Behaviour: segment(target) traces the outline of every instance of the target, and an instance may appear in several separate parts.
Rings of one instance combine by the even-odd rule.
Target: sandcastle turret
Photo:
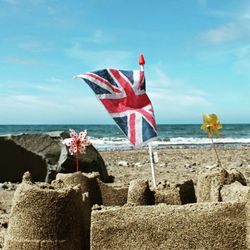
[[[99,206],[102,202],[101,194],[97,179],[100,175],[96,172],[88,173],[83,173],[79,171],[80,172],[70,173],[66,174],[60,173],[56,175],[56,180],[52,182],[55,183],[58,181],[62,181],[66,186],[74,186],[79,185],[82,193],[88,193],[89,197],[90,206],[94,205],[95,204],[99,204]]]
[[[154,204],[154,196],[150,189],[149,188],[149,184],[147,180],[141,179],[137,179],[131,181],[129,186],[128,193],[127,203],[132,205],[150,205]]]
[[[54,185],[33,183],[31,178],[27,172],[24,176],[23,181],[15,192],[10,216],[9,225],[4,247],[5,250],[16,250],[25,249],[29,250],[54,249],[70,249],[79,250],[84,248],[83,228],[84,220],[83,218],[84,200],[82,200],[82,193],[80,187],[67,187],[63,185]]]

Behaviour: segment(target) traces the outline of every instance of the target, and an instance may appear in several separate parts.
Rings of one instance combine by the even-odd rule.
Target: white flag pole
[[[154,163],[153,156],[152,147],[151,143],[148,143],[149,154],[150,156],[150,161],[152,176],[153,187],[156,188],[156,183],[155,172]]]
[[[155,172],[153,154],[152,147],[151,143],[148,143],[149,154],[150,158],[150,162],[152,175],[152,179],[153,187],[156,188],[156,183]],[[141,54],[139,58],[139,63],[141,71],[144,71],[144,67],[145,61],[144,56]]]

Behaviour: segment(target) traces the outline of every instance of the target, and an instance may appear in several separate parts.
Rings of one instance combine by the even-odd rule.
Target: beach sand
[[[209,167],[216,165],[217,159],[213,148],[207,147],[209,148],[187,148],[165,149],[158,149],[159,162],[155,166],[156,182],[168,182],[171,184],[176,184],[176,183],[191,179],[196,183],[198,173]],[[107,166],[108,172],[115,177],[114,185],[128,185],[131,180],[139,178],[143,178],[151,180],[151,170],[148,150],[143,150],[118,151],[110,152],[100,152]],[[226,148],[217,148],[223,167],[227,169],[235,168],[247,175],[250,170],[250,147]]]
[[[217,160],[213,149],[209,147],[207,148],[187,148],[165,149],[158,149],[159,162],[155,164],[156,182],[160,185],[174,185],[192,179],[196,185],[198,173],[216,165]],[[115,176],[113,186],[128,186],[130,181],[139,178],[147,179],[151,182],[151,170],[148,151],[146,148],[142,150],[116,151],[104,152],[100,152],[106,164],[109,174]],[[249,185],[250,175],[250,147],[225,148],[221,147],[217,149],[223,166],[223,167],[227,169],[235,168],[244,174]],[[8,217],[10,212],[11,202],[14,192],[13,184],[7,184],[0,188],[0,250],[3,246],[4,236],[6,234],[8,222]]]

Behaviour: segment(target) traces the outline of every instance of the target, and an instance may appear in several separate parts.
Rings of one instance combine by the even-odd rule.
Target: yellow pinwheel
[[[216,114],[203,114],[203,123],[201,127],[203,130],[208,132],[208,137],[211,138],[212,136],[212,134],[214,134],[218,137],[220,137],[219,132],[218,130],[222,128],[222,125],[221,125],[219,120]]]
[[[220,160],[219,155],[216,149],[213,139],[213,134],[214,134],[218,137],[220,137],[219,132],[218,130],[222,128],[222,125],[221,125],[219,120],[216,114],[203,114],[203,123],[201,127],[203,130],[208,132],[208,136],[211,140],[212,144],[213,147],[217,158],[217,161],[220,167],[222,167],[221,161]]]

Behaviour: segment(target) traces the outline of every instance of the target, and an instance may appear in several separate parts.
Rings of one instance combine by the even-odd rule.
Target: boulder
[[[0,161],[0,182],[4,182],[8,181],[15,182],[21,182],[22,176],[25,171],[29,171],[32,173],[34,180],[38,181],[39,180],[44,181],[46,177],[47,173],[47,164],[45,159],[39,155],[24,148],[17,144],[9,138],[4,137],[0,137],[0,150],[1,154]]]
[[[67,137],[67,133],[62,133],[62,135],[55,136],[51,136],[47,134],[23,134],[15,136],[5,137],[0,137],[0,149],[1,153],[0,162],[0,182],[10,181],[15,182],[21,181],[21,177],[25,171],[30,171],[35,181],[45,181],[50,183],[55,177],[57,173],[70,173],[75,172],[76,161],[75,156],[70,155],[66,146],[62,144],[62,140]],[[87,147],[86,153],[79,156],[79,171],[86,172],[99,171],[100,179],[104,182],[112,182],[113,178],[109,176],[104,162],[101,156],[94,146],[91,145]]]

